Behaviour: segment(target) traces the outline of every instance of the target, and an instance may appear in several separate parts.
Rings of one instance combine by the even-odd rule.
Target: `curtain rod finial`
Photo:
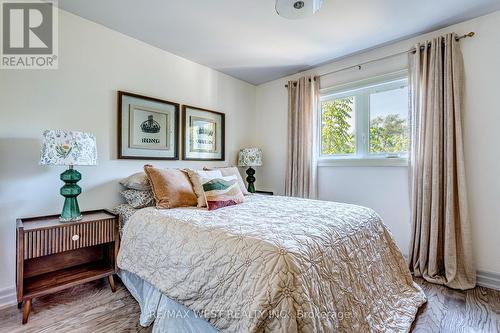
[[[475,36],[475,32],[470,32],[466,35],[469,37],[474,37]]]

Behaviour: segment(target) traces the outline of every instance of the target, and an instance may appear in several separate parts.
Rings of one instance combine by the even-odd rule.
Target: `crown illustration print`
[[[142,131],[146,133],[159,133],[161,127],[159,123],[153,119],[153,115],[149,115],[147,120],[143,122],[142,123],[140,126]]]

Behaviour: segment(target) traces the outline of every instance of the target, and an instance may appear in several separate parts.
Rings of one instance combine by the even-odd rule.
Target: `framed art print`
[[[178,150],[179,104],[155,98],[119,91],[118,94],[118,159],[153,159],[178,160]]]
[[[225,123],[224,125],[225,117],[223,113],[190,106],[182,105],[183,114],[182,116],[183,160],[216,160],[221,161],[225,159]]]

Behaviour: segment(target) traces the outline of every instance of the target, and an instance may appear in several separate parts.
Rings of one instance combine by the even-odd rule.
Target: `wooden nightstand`
[[[24,325],[28,320],[33,298],[52,293],[83,283],[98,279],[107,277],[112,290],[115,291],[113,275],[116,271],[116,258],[119,246],[119,233],[118,216],[105,210],[82,212],[83,219],[76,222],[59,222],[59,215],[17,219],[17,272],[16,276],[17,284],[17,294],[18,308],[24,303],[22,321]]]
[[[271,191],[259,191],[258,189],[255,193],[259,194],[268,195],[273,195],[273,192]]]

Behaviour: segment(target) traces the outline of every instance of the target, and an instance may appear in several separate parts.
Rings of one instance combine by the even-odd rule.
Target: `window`
[[[356,153],[355,112],[356,108],[355,101],[355,96],[347,96],[343,97],[338,97],[323,101],[321,106],[322,110],[321,143],[322,141],[322,155],[352,155]]]
[[[397,73],[340,87],[323,90],[321,98],[320,131],[320,160],[367,160],[396,159],[400,161],[406,159],[409,141],[408,136],[408,85],[406,73]]]

